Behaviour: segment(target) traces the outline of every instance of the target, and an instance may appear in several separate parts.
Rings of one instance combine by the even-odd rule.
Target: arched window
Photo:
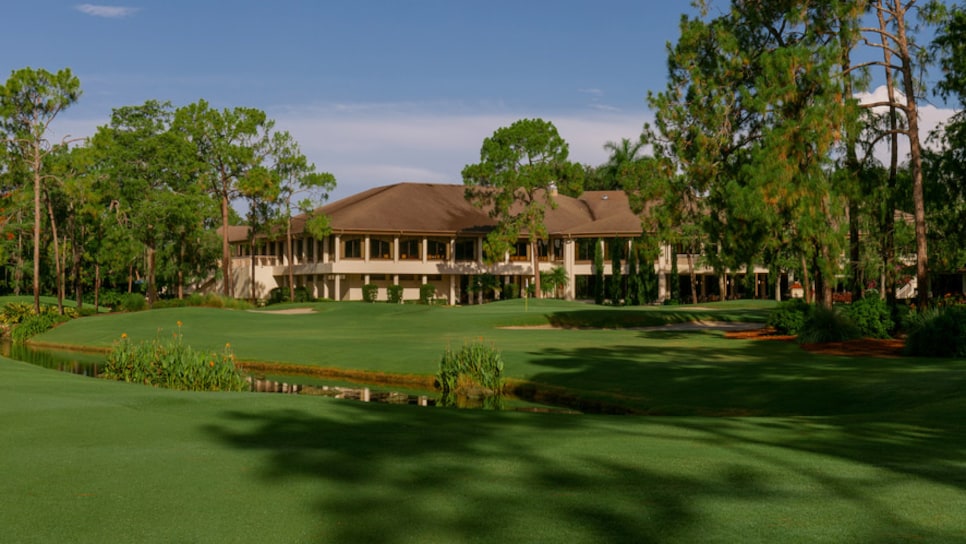
[[[421,249],[421,240],[417,238],[404,238],[399,241],[400,247],[400,260],[422,260]]]
[[[389,240],[377,238],[370,238],[369,245],[369,258],[373,260],[392,260],[392,242]]]

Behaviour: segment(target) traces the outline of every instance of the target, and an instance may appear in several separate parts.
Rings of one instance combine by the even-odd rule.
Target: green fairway
[[[312,304],[318,313],[290,315],[191,308],[83,318],[38,337],[49,344],[107,346],[123,332],[135,338],[171,333],[180,320],[187,343],[217,349],[229,341],[242,359],[431,375],[446,344],[482,337],[503,351],[510,377],[619,400],[642,411],[685,415],[670,417],[574,415],[476,411],[370,404],[314,397],[242,393],[185,393],[79,377],[0,359],[0,427],[3,431],[0,525],[4,542],[846,542],[966,542],[966,363],[951,360],[843,358],[812,355],[791,343],[731,340],[716,331],[666,331],[643,328],[665,322],[760,320],[767,305],[618,309],[551,301],[512,302],[461,308],[348,304]],[[501,329],[507,325],[542,325],[553,320],[633,329]]]
[[[687,321],[762,321],[773,302],[741,301],[698,307],[615,308],[550,300],[516,301],[460,308],[356,303],[322,303],[307,306],[315,311],[305,315],[195,308],[178,308],[76,319],[35,339],[52,345],[109,347],[123,333],[136,340],[174,333],[180,321],[186,342],[197,348],[219,350],[229,342],[240,360],[432,377],[445,347],[481,338],[503,352],[507,377],[567,390],[586,398],[600,399],[644,413],[670,415],[820,415],[904,410],[922,403],[924,389],[930,398],[956,396],[964,387],[963,364],[923,359],[855,359],[814,355],[791,343],[724,339],[721,331],[679,331],[648,328]],[[552,322],[609,328],[505,328],[546,325]]]

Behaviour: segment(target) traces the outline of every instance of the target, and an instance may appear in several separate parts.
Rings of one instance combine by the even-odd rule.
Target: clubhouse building
[[[296,216],[293,221],[292,262],[287,259],[285,239],[259,242],[253,256],[246,228],[234,227],[229,231],[233,257],[232,268],[235,296],[250,297],[254,280],[256,298],[265,299],[273,288],[287,286],[290,272],[295,286],[305,288],[313,297],[344,301],[363,300],[363,286],[369,284],[378,286],[377,300],[387,301],[389,286],[402,286],[404,300],[419,299],[422,284],[434,285],[437,299],[450,305],[479,303],[484,295],[471,289],[476,276],[490,274],[505,288],[522,286],[532,281],[534,273],[528,240],[521,238],[514,251],[499,262],[487,265],[483,258],[483,241],[497,221],[465,199],[464,185],[402,183],[374,188],[326,205],[316,212],[328,216],[331,233],[319,240],[304,231],[306,216]],[[627,243],[642,236],[642,218],[631,210],[626,194],[621,191],[586,191],[578,197],[555,195],[556,207],[546,211],[545,224],[549,238],[538,246],[538,268],[543,273],[562,267],[568,280],[560,295],[567,299],[593,298],[589,285],[594,276],[593,261],[597,243],[604,251],[604,275],[613,274],[609,246],[615,238]],[[698,255],[689,256],[664,245],[653,266],[658,278],[660,301],[669,297],[669,281],[682,282],[682,296],[690,296],[689,262],[695,266],[701,299],[718,298],[719,283],[712,270],[699,265]],[[767,270],[754,270],[762,296],[767,296]],[[204,290],[220,292],[220,281],[207,284]],[[627,262],[622,262],[622,273],[627,273]]]

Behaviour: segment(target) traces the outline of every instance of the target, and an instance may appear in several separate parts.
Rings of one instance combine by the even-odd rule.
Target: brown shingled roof
[[[481,233],[491,230],[497,223],[486,212],[472,205],[465,197],[465,185],[417,183],[399,183],[371,189],[321,207],[317,212],[328,216],[334,233],[389,233],[438,234]],[[577,198],[561,195],[555,196],[556,208],[547,211],[545,223],[550,234],[558,236],[639,235],[641,231],[641,220],[630,209],[626,195],[620,191],[590,191]],[[301,231],[305,216],[299,216],[293,222],[294,233]]]

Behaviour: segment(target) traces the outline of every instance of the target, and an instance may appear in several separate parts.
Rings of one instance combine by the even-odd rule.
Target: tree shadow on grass
[[[830,522],[828,502],[838,503],[863,514],[847,532],[850,541],[891,541],[896,534],[917,535],[927,540],[943,536],[896,515],[895,505],[880,500],[869,486],[876,470],[858,477],[842,469],[828,470],[810,453],[785,454],[802,445],[781,446],[772,437],[794,434],[794,429],[760,429],[755,420],[566,416],[426,409],[325,401],[308,410],[237,411],[224,414],[223,422],[205,430],[232,447],[265,453],[256,476],[275,485],[300,487],[320,521],[310,532],[318,542],[675,542],[726,540],[747,530],[745,541],[773,541],[794,535],[788,527],[798,527],[805,538],[821,536]],[[813,449],[826,453],[841,449],[844,441],[867,440],[868,436],[827,438]]]
[[[779,439],[770,439],[772,432],[743,438],[727,434],[727,426],[712,426],[705,430],[723,439],[825,454],[848,460],[872,464],[966,490],[966,426],[966,402],[961,395],[966,388],[966,361],[853,358],[811,354],[790,343],[722,340],[711,344],[693,341],[703,332],[648,332],[641,335],[661,341],[653,345],[633,343],[577,349],[549,349],[531,353],[532,363],[546,369],[530,377],[530,381],[588,391],[603,390],[623,376],[622,386],[617,390],[624,402],[641,412],[655,415],[758,416],[756,427],[780,426]]]
[[[594,458],[570,459],[558,452],[534,446],[527,436],[536,431],[566,432],[582,426],[574,416],[562,416],[536,425],[509,413],[385,407],[348,403],[325,406],[338,413],[335,418],[298,411],[226,414],[228,425],[205,429],[235,447],[262,450],[269,454],[259,476],[282,485],[293,478],[318,482],[321,490],[315,506],[323,519],[340,521],[323,523],[319,530],[319,542],[455,542],[475,540],[492,541],[645,542],[658,541],[647,535],[672,534],[691,523],[692,513],[681,495],[660,489],[682,489],[696,484],[627,465],[609,466]]]

